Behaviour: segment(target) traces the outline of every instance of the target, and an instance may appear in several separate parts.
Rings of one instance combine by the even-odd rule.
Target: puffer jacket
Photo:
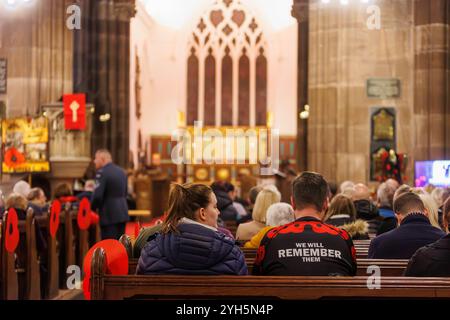
[[[248,272],[243,253],[235,244],[233,240],[220,233],[198,224],[184,223],[180,223],[177,228],[179,232],[173,232],[162,234],[158,234],[155,239],[149,242],[144,248],[141,253],[136,273],[139,274],[169,274],[192,275],[247,275]]]

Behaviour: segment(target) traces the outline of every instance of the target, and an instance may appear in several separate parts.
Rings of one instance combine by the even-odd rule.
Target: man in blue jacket
[[[430,244],[445,236],[444,232],[436,227],[432,226],[427,216],[428,214],[422,201],[418,195],[412,192],[407,192],[394,199],[394,211],[399,222],[399,227],[375,238],[370,244],[368,256],[369,259],[410,259],[417,249]]]
[[[110,152],[106,150],[100,150],[96,152],[94,162],[97,170],[96,179],[96,187],[92,199],[92,210],[97,210],[100,217],[100,222],[102,239],[119,239],[125,232],[126,223],[129,221],[127,201],[127,178],[123,169],[113,164]]]

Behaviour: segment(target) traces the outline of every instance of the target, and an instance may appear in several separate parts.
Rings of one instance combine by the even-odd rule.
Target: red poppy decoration
[[[90,224],[90,216],[91,208],[89,200],[87,198],[83,198],[80,203],[77,219],[78,225],[81,230],[86,230],[89,228]]]
[[[54,200],[51,207],[50,218],[50,234],[52,238],[55,238],[56,234],[58,230],[60,221],[61,203],[59,200]]]
[[[5,246],[6,250],[10,253],[14,253],[16,249],[19,242],[18,218],[18,217],[15,209],[12,208],[8,210],[6,222]]]
[[[25,156],[15,148],[13,147],[12,147],[5,152],[4,161],[7,166],[11,168],[15,168],[24,163],[25,163]]]
[[[128,275],[128,256],[125,248],[119,241],[115,240],[105,240],[99,242],[92,247],[87,253],[84,259],[83,264],[83,269],[85,276],[83,283],[83,289],[86,300],[90,300],[90,286],[91,264],[92,257],[95,250],[100,247],[104,249],[106,256],[107,270],[107,274],[116,275]]]

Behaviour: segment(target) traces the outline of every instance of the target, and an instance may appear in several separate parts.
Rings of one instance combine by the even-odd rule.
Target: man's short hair
[[[33,201],[39,199],[44,192],[41,188],[32,188],[28,194],[27,199],[29,201]]]
[[[394,201],[394,212],[398,214],[405,215],[412,212],[418,212],[423,213],[425,210],[425,206],[419,195],[415,193],[411,192],[406,192],[397,197]]]
[[[96,154],[101,154],[106,160],[110,161],[114,160],[112,158],[112,156],[109,150],[105,149],[100,149],[96,151]]]
[[[409,186],[409,185],[404,184],[397,188],[397,189],[394,194],[394,203],[396,199],[403,194],[410,192],[414,189]]]
[[[301,210],[308,207],[312,206],[320,212],[322,211],[324,203],[327,199],[328,193],[328,184],[326,180],[320,174],[312,172],[304,172],[294,180],[292,186],[293,190],[292,191],[295,206],[297,210]]]
[[[396,190],[394,186],[393,185],[386,182],[380,185],[377,191],[377,196],[380,207],[383,207],[392,209],[393,207],[393,203],[394,195]]]
[[[257,197],[259,193],[262,189],[263,188],[259,186],[255,186],[250,189],[249,194],[248,196],[251,204],[255,204],[256,200]]]

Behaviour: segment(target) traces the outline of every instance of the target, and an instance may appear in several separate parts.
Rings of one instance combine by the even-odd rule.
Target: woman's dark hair
[[[162,231],[163,233],[176,232],[179,221],[183,218],[195,220],[195,214],[198,209],[207,207],[210,202],[212,190],[210,187],[202,184],[186,184],[182,185],[178,184],[172,184],[169,196],[167,216],[163,224]]]
[[[60,184],[55,188],[54,197],[56,199],[63,197],[68,197],[73,195],[73,193],[72,189],[69,184],[63,183],[65,184]]]

